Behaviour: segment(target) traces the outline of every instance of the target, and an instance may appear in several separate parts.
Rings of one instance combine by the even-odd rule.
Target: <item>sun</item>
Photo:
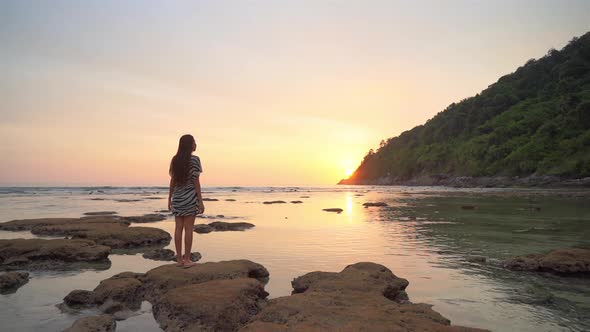
[[[345,172],[346,177],[350,177],[353,174],[354,170],[352,169],[346,169]]]

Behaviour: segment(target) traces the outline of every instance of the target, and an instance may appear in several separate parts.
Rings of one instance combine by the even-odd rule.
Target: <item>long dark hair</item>
[[[179,141],[178,149],[176,155],[172,159],[170,165],[169,173],[173,180],[174,184],[181,185],[185,183],[188,179],[189,172],[190,166],[191,155],[193,150],[193,144],[196,144],[193,136],[188,134],[182,136]]]

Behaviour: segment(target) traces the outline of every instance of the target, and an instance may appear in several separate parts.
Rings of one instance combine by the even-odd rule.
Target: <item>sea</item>
[[[590,331],[590,279],[506,270],[502,265],[503,261],[515,255],[546,252],[550,249],[590,245],[590,191],[581,189],[539,189],[489,188],[463,189],[439,187],[372,186],[271,186],[267,187],[204,187],[203,196],[218,201],[207,201],[205,214],[195,220],[199,224],[218,220],[250,222],[256,226],[247,231],[194,234],[193,250],[202,253],[201,262],[246,259],[263,264],[271,274],[265,287],[271,298],[291,295],[291,281],[296,277],[312,271],[340,271],[349,264],[368,261],[385,265],[398,276],[409,280],[407,291],[412,302],[429,304],[454,324],[500,331]],[[92,290],[102,280],[124,271],[145,272],[167,262],[144,259],[140,253],[129,251],[110,254],[110,267],[68,271],[32,271],[30,281],[13,294],[0,295],[0,325],[2,331],[62,331],[80,317],[98,314],[91,310],[63,312],[56,306],[73,289]],[[142,215],[167,209],[168,187],[110,187],[0,187],[0,223],[17,219],[57,217],[80,217],[87,212],[114,211],[120,216]],[[149,303],[145,301],[135,316],[117,322],[117,331],[160,331]],[[160,228],[173,234],[174,217],[166,213],[165,221],[140,225]],[[0,231],[0,239],[35,238],[29,231],[15,232]],[[363,207],[366,202],[385,202],[385,207]],[[342,208],[342,213],[325,212],[324,208]],[[286,203],[263,204],[277,199]]]

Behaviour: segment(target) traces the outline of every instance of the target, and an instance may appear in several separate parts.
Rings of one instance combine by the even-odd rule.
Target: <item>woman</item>
[[[172,158],[169,172],[171,177],[168,201],[168,206],[175,218],[175,231],[174,238],[177,255],[177,266],[182,267],[189,267],[196,264],[190,259],[193,236],[193,228],[196,215],[205,211],[202,198],[199,176],[202,171],[202,167],[198,156],[193,156],[192,152],[196,150],[196,143],[192,135],[183,135],[180,139],[177,154]],[[182,234],[184,228],[185,234],[185,254],[182,256]]]

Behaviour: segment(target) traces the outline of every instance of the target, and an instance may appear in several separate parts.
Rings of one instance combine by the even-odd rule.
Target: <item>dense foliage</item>
[[[502,77],[479,94],[452,104],[422,125],[382,142],[379,149],[368,153],[350,180],[359,181],[386,177],[401,180],[424,176],[435,176],[441,174],[456,176],[497,176],[556,175],[571,178],[590,176],[590,32],[581,37],[572,39],[561,51],[551,49],[543,58],[536,60],[532,59],[513,73]]]

